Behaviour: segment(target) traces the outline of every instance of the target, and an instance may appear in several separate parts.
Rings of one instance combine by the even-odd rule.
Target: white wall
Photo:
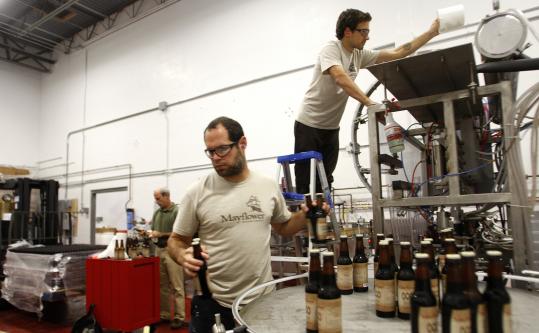
[[[93,44],[84,50],[59,59],[52,74],[43,76],[39,137],[39,160],[69,156],[69,172],[119,166],[114,170],[83,176],[70,176],[67,197],[81,199],[83,207],[89,207],[90,190],[130,185],[132,198],[130,206],[135,208],[137,215],[149,219],[154,208],[152,193],[154,188],[165,185],[171,188],[173,201],[179,201],[187,186],[210,169],[203,152],[202,131],[209,121],[220,115],[226,115],[241,121],[248,139],[248,158],[263,160],[252,164],[253,168],[274,176],[276,167],[274,156],[293,153],[293,126],[295,114],[312,74],[310,69],[258,82],[171,107],[166,113],[158,111],[87,131],[84,135],[77,133],[67,138],[69,132],[156,107],[159,101],[172,103],[251,80],[312,64],[320,47],[334,36],[335,22],[342,9],[360,6],[373,15],[371,38],[367,46],[373,48],[420,33],[428,28],[435,16],[436,9],[460,3],[450,0],[383,2],[284,0],[267,1],[259,0],[183,0]],[[355,187],[361,185],[347,153],[342,152],[335,176],[335,187]],[[467,23],[477,22],[491,10],[491,1],[465,1]],[[357,103],[350,101],[341,125],[341,146],[345,147],[350,141],[350,126]],[[76,242],[89,241],[89,220],[83,215]],[[66,171],[64,166],[50,165],[39,174],[43,177],[61,175]],[[135,178],[84,183],[90,180],[127,174],[128,164]],[[366,90],[371,80],[367,71],[361,71],[357,83]],[[523,0],[511,3],[522,9],[534,7],[535,1]],[[449,46],[471,41],[471,36],[443,44]],[[537,57],[537,45],[527,53]],[[368,152],[360,156],[367,166]]]
[[[6,165],[32,167],[38,162],[38,145],[39,131],[38,120],[40,105],[40,79],[41,75],[35,71],[4,62],[0,62],[0,136],[1,140],[0,149],[0,165]]]

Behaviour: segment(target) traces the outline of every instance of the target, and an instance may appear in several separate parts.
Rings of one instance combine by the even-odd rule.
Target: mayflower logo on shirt
[[[222,222],[231,222],[242,223],[259,221],[264,219],[264,214],[260,206],[260,202],[256,196],[251,196],[245,205],[250,208],[251,212],[244,212],[240,215],[235,215],[229,214],[226,216],[221,214]]]
[[[251,207],[251,211],[262,212],[261,208],[260,207],[260,202],[256,196],[251,196],[246,204],[250,209]]]
[[[357,71],[354,63],[352,62],[354,61],[351,61],[349,67],[349,72],[354,73]]]

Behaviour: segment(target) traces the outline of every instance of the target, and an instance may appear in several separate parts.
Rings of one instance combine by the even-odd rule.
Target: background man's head
[[[161,208],[168,208],[171,204],[170,196],[170,192],[168,188],[159,188],[154,191],[154,198],[157,205]]]
[[[242,127],[237,121],[227,117],[219,117],[210,122],[204,131],[204,140],[207,148],[205,152],[211,160],[215,170],[221,177],[230,177],[238,175],[246,168],[246,160],[244,151],[247,143]]]
[[[341,13],[338,19],[336,27],[336,37],[340,40],[344,38],[346,28],[353,32],[355,30],[359,23],[370,22],[372,19],[371,15],[367,12],[363,12],[359,10],[355,9],[347,9]]]

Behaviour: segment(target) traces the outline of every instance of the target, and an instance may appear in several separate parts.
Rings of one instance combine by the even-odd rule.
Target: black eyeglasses
[[[237,142],[232,142],[232,143],[224,145],[219,146],[213,149],[205,149],[204,151],[208,157],[209,159],[213,158],[215,154],[216,155],[222,158],[226,156],[231,150],[233,146],[237,144]]]
[[[367,37],[369,35],[370,31],[370,29],[354,29],[354,31],[356,31],[360,33],[365,37]]]

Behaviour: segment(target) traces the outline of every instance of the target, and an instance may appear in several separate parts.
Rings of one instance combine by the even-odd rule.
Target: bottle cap
[[[399,245],[404,246],[409,246],[410,244],[410,242],[404,241],[399,243],[401,244]]]
[[[461,258],[462,257],[458,254],[447,254],[446,256],[446,260],[460,260]]]
[[[486,252],[487,256],[494,257],[502,256],[502,252],[500,251],[494,250],[490,250]]]
[[[443,241],[448,242],[455,242],[455,239],[453,238],[447,238]]]
[[[310,248],[310,253],[320,253],[320,250],[315,248],[311,249]]]
[[[475,257],[475,252],[471,251],[464,251],[460,252],[460,254],[462,257]]]
[[[385,245],[383,246],[388,245],[389,245],[389,242],[386,240],[382,240],[378,243],[381,245]]]
[[[430,256],[426,253],[416,253],[415,255],[416,259],[428,259],[429,257]]]
[[[427,245],[431,244],[431,241],[427,240],[423,240],[422,242],[421,240],[421,245]]]
[[[324,251],[323,253],[322,251],[322,256],[334,256],[334,252],[330,251]]]

